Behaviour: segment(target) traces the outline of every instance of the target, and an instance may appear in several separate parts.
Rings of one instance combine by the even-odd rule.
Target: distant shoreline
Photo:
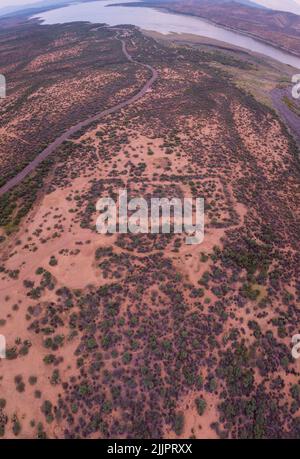
[[[271,41],[265,39],[250,32],[247,32],[238,28],[234,28],[220,23],[203,16],[195,14],[191,12],[187,13],[188,12],[174,11],[173,9],[166,6],[162,7],[152,5],[151,2],[147,3],[148,2],[138,1],[139,2],[123,3],[114,4],[111,6],[118,6],[144,8],[150,8],[157,11],[162,11],[167,12],[171,14],[178,15],[182,15],[190,17],[198,18],[210,24],[218,27],[222,29],[248,37],[267,45],[272,47],[277,50],[284,52],[300,59],[300,53],[295,52],[285,47]],[[92,1],[97,1],[95,0],[89,0]]]
[[[295,57],[300,58],[300,54],[292,51],[283,46],[280,46],[271,41],[262,38],[252,33],[243,31],[237,28],[233,28],[219,23],[215,21],[208,19],[205,17],[191,13],[187,13],[183,12],[178,13],[171,9],[166,7],[162,8],[158,7],[152,7],[159,11],[166,11],[169,13],[177,14],[181,14],[186,16],[190,16],[201,19],[212,25],[214,25],[226,30],[243,35],[256,40],[262,43],[272,47],[277,50],[282,51]],[[130,4],[126,4],[126,6],[130,6]]]
[[[225,30],[256,40],[256,41],[271,47],[275,50],[283,52],[293,57],[300,58],[300,54],[289,49],[284,46],[281,46],[273,42],[260,37],[250,32],[248,32],[235,28],[221,24],[218,22],[193,13],[177,12],[168,7],[150,6],[148,2],[139,1],[141,2],[119,3],[110,5],[113,7],[118,6],[144,8],[150,8],[157,11],[177,15],[183,15],[189,17],[198,18],[221,29]],[[11,19],[15,17],[21,17],[28,20],[38,20],[41,24],[42,18],[32,18],[40,13],[43,13],[69,6],[76,3],[70,1],[66,3],[36,8],[32,7],[32,8],[23,10],[3,16],[0,16],[0,21],[3,19]],[[102,0],[77,0],[80,4],[97,2]],[[285,64],[295,68],[300,68],[300,66],[296,67],[290,64]],[[218,40],[224,43],[228,43],[231,46],[228,42],[222,40]],[[237,45],[235,45],[239,48],[248,49]],[[258,52],[257,52],[259,54],[263,54]]]

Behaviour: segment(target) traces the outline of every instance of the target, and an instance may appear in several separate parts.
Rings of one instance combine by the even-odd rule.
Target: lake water
[[[123,24],[132,24],[146,30],[156,31],[165,34],[172,32],[181,33],[188,33],[215,39],[253,51],[270,57],[285,64],[288,64],[296,68],[300,69],[300,58],[287,53],[247,36],[227,30],[196,17],[170,13],[149,8],[144,8],[116,6],[108,6],[119,3],[125,3],[128,1],[116,0],[105,0],[101,1],[91,2],[72,5],[43,13],[35,16],[41,18],[44,24],[53,24],[78,21],[88,21],[94,23],[104,23],[111,26]]]

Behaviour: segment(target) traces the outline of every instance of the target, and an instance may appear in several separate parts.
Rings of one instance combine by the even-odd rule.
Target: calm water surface
[[[132,24],[146,30],[156,31],[165,34],[172,32],[181,33],[188,33],[215,39],[247,49],[270,57],[285,64],[288,64],[296,68],[300,69],[300,58],[279,50],[254,39],[235,32],[227,30],[196,17],[170,13],[149,8],[124,7],[116,6],[108,6],[119,3],[125,3],[133,0],[102,0],[104,1],[91,2],[72,5],[43,13],[35,16],[41,18],[45,24],[53,24],[78,21],[88,21],[94,23],[104,23],[113,26],[123,24]]]

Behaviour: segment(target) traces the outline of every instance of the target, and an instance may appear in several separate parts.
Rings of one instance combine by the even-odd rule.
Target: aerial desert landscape
[[[24,10],[0,16],[0,73],[6,77],[7,93],[0,103],[0,334],[6,339],[6,358],[0,359],[0,437],[6,439],[258,439],[300,438],[300,360],[292,355],[292,338],[300,332],[300,100],[292,96],[292,76],[300,73],[300,68],[225,42],[194,34],[143,30],[134,24],[113,25],[83,20],[48,24]],[[127,190],[128,198],[203,198],[205,203],[205,231],[202,243],[187,245],[184,233],[100,234],[97,230],[97,201],[104,196],[117,200],[119,190]],[[300,59],[300,15],[257,8],[255,32],[248,23],[247,31]],[[210,19],[240,31],[244,26],[243,11],[256,9],[241,2],[230,17],[223,13],[229,3],[181,1],[160,3],[170,11],[198,15]],[[269,27],[262,27],[261,14],[267,16]],[[48,6],[41,10],[47,17]]]

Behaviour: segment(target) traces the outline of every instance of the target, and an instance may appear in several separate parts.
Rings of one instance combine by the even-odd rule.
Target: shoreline
[[[153,9],[160,11],[165,11],[172,14],[190,16],[195,18],[199,18],[204,21],[210,24],[231,32],[246,36],[246,37],[251,38],[264,44],[270,46],[275,49],[286,53],[292,56],[296,57],[300,59],[300,54],[290,50],[284,47],[262,38],[250,32],[247,32],[237,28],[233,28],[222,24],[202,16],[191,13],[180,12],[176,12],[168,7],[159,8],[161,7],[153,7]],[[122,4],[125,6],[130,6],[127,4]]]
[[[278,44],[258,36],[250,32],[247,32],[237,28],[230,27],[213,20],[207,18],[203,16],[198,15],[191,12],[190,13],[184,12],[175,11],[167,6],[162,7],[156,6],[150,6],[146,3],[141,2],[121,3],[111,5],[112,7],[117,6],[129,7],[138,8],[150,8],[157,11],[161,12],[161,11],[165,12],[179,16],[182,15],[195,18],[198,18],[206,22],[211,25],[217,26],[221,29],[225,30],[241,35],[251,38],[261,43],[269,46],[273,48],[278,51],[281,51],[288,54],[292,56],[300,59],[300,53],[298,53]],[[92,0],[90,1],[96,1]]]
[[[300,52],[299,54],[272,42],[259,37],[252,33],[233,28],[219,23],[202,16],[193,13],[177,12],[167,7],[149,6],[149,4],[142,2],[138,2],[122,3],[122,2],[109,5],[111,7],[119,6],[137,8],[149,8],[155,11],[162,12],[179,16],[182,15],[189,17],[197,18],[223,30],[229,31],[238,35],[247,37],[272,48],[277,51],[285,53],[290,56],[300,60]],[[22,16],[28,20],[36,20],[43,25],[42,18],[38,16],[40,13],[44,13],[58,8],[72,5],[72,2],[70,2],[55,8],[51,7],[45,8],[45,7],[33,12],[24,11],[20,12]],[[279,60],[260,52],[236,45],[232,45],[228,42],[215,39],[218,41],[226,43],[230,46],[235,46],[239,48],[265,56],[269,57],[280,62]],[[102,0],[79,0],[78,4],[92,3]],[[299,67],[291,64],[284,64],[291,67],[300,70],[300,61],[299,63]],[[141,30],[146,30],[141,27],[137,26]],[[166,34],[171,34],[175,32],[171,31]],[[81,21],[84,22],[93,22],[91,21]],[[109,27],[111,25],[105,24]]]
[[[178,12],[166,6],[162,7],[156,6],[149,6],[148,4],[141,1],[141,2],[121,3],[109,5],[110,7],[119,6],[138,8],[150,8],[154,10],[167,12],[171,14],[189,16],[195,18],[199,18],[207,23],[218,27],[221,29],[225,30],[251,38],[263,44],[270,46],[276,50],[284,52],[292,56],[300,59],[300,53],[298,53],[278,44],[263,38],[253,33],[242,30],[238,28],[234,28],[223,24],[203,16],[195,14],[191,12]],[[36,16],[40,13],[48,12],[52,10],[70,6],[74,3],[70,0],[70,1],[60,5],[58,4],[54,6],[46,6],[38,8],[33,7],[21,10],[1,16],[0,19],[10,19],[15,16],[27,18],[28,20],[37,19],[32,16]],[[98,0],[78,0],[78,3],[82,4],[100,1]]]

